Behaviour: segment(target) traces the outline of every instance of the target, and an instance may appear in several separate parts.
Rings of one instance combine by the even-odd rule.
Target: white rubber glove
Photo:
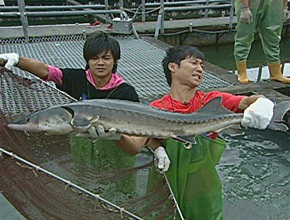
[[[258,98],[255,102],[250,105],[244,112],[244,115],[241,123],[245,128],[249,127],[264,130],[262,129],[266,129],[266,128],[270,122],[273,116],[273,112],[274,104],[273,102],[266,98]]]
[[[167,172],[169,168],[170,164],[170,161],[164,148],[165,147],[160,146],[154,150],[154,155],[157,160],[158,160],[157,163],[157,167],[160,171],[161,172]]]
[[[107,131],[105,131],[104,127],[100,125],[95,127],[93,126],[88,130],[89,134],[87,133],[80,133],[75,136],[80,137],[91,137],[95,139],[101,139],[112,140],[116,141],[120,140],[123,134],[122,133],[118,133],[115,128],[111,128]]]
[[[240,16],[240,20],[242,23],[249,24],[253,22],[253,17],[251,11],[249,7],[245,8],[242,8],[241,14]]]
[[[0,54],[0,64],[5,64],[5,68],[9,69],[10,71],[12,68],[12,67],[18,64],[20,57],[17,53],[3,53],[5,54]]]
[[[284,11],[284,22],[288,19],[289,15],[289,12],[287,8],[285,8]]]

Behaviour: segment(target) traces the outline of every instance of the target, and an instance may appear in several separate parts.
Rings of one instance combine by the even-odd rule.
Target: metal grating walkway
[[[122,53],[118,68],[118,72],[125,80],[136,88],[141,100],[151,100],[159,97],[167,93],[169,88],[168,86],[162,69],[161,62],[165,54],[165,51],[142,39],[136,39],[132,36],[120,36],[116,37],[120,44]],[[76,36],[52,37],[43,37],[34,38],[31,43],[24,43],[22,39],[13,39],[1,41],[1,53],[15,52],[23,56],[34,58],[51,65],[61,68],[69,67],[74,68],[85,68],[85,62],[82,55],[82,50],[84,42],[83,35],[74,35]],[[205,89],[220,88],[229,86],[233,86],[233,84],[207,71],[206,71],[204,80],[199,89],[203,90]],[[29,74],[14,67],[13,72],[22,76],[31,77]]]

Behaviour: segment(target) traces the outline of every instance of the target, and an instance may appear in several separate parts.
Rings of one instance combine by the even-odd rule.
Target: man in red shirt
[[[162,172],[166,172],[171,187],[185,219],[222,219],[222,188],[220,179],[215,168],[219,161],[225,147],[225,143],[215,135],[209,137],[206,135],[198,135],[195,139],[197,143],[192,145],[191,149],[185,148],[183,143],[177,141],[170,138],[163,140],[153,138],[133,137],[122,135],[117,143],[119,146],[123,146],[141,149],[145,144],[154,150],[154,154],[158,162],[157,166]],[[272,119],[274,106],[273,102],[261,95],[243,96],[239,96],[228,93],[215,91],[209,92],[204,92],[197,90],[203,79],[204,74],[203,53],[194,47],[188,46],[177,46],[179,47],[170,48],[162,62],[163,68],[170,90],[168,94],[150,104],[153,107],[169,111],[188,114],[196,111],[213,98],[218,97],[222,97],[222,105],[226,108],[234,112],[244,112],[244,117],[241,124],[245,127],[250,127],[258,129],[265,129]],[[109,135],[97,127],[100,137]],[[114,137],[114,128],[109,131]]]

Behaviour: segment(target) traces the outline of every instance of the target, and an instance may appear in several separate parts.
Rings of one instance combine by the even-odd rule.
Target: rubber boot
[[[248,84],[249,82],[246,70],[246,62],[236,62],[237,69],[238,73],[238,82],[242,84]]]
[[[290,85],[290,78],[288,78],[284,77],[281,70],[281,66],[279,62],[278,63],[274,63],[268,64],[268,66],[270,73],[270,80],[273,81],[277,81],[283,83],[289,83]]]

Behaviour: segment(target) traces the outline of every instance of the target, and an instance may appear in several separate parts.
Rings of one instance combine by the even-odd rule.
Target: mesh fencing
[[[84,150],[72,152],[72,142],[69,135],[53,136],[48,136],[42,133],[26,133],[9,129],[7,124],[21,115],[54,105],[75,101],[69,96],[55,88],[51,85],[37,78],[23,78],[4,68],[0,67],[1,98],[0,103],[0,173],[0,190],[5,197],[26,219],[163,219],[173,219],[178,215],[172,194],[165,178],[155,170],[152,153],[145,148],[137,157],[125,156],[120,153],[105,160],[99,160],[95,158],[94,163],[87,163],[77,159]],[[122,166],[118,157],[124,157],[123,160],[131,160],[130,166]]]

